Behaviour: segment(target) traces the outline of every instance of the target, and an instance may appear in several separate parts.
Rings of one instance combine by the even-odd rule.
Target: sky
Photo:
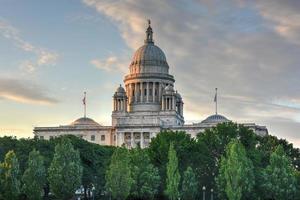
[[[294,0],[172,0],[50,0],[46,1],[34,0],[0,0],[0,135],[14,135],[18,137],[33,137],[32,129],[36,126],[55,126],[69,124],[76,119],[83,116],[82,100],[84,91],[87,91],[87,116],[104,125],[111,125],[112,95],[127,73],[130,61],[135,50],[143,44],[147,23],[147,19],[151,19],[155,43],[165,52],[170,68],[170,73],[175,76],[175,87],[184,99],[184,115],[187,123],[200,121],[214,113],[214,90],[218,87],[218,109],[219,113],[236,122],[244,123],[249,122],[267,126],[270,134],[286,139],[297,147],[300,146],[300,0]]]

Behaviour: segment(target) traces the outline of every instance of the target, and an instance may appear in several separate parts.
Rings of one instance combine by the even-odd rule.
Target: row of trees
[[[44,163],[44,159],[40,152],[34,149],[29,153],[27,167],[21,177],[19,166],[19,163],[16,155],[12,149],[5,156],[4,162],[0,164],[0,199],[11,200],[22,198],[33,200],[38,200],[42,198],[44,189],[48,183],[54,195],[60,199],[69,199],[73,197],[76,189],[81,185],[82,169],[81,163],[78,150],[75,151],[69,139],[64,139],[62,142],[56,145],[54,156],[47,173]]]
[[[194,139],[183,132],[172,132],[168,131],[162,132],[152,139],[149,148],[143,149],[138,148],[129,150],[124,148],[107,147],[89,143],[74,136],[70,136],[53,139],[49,141],[34,139],[24,139],[18,140],[6,137],[0,138],[0,160],[4,160],[0,168],[0,188],[11,188],[10,193],[8,189],[0,190],[0,199],[8,199],[7,194],[17,191],[21,194],[27,194],[27,199],[39,198],[42,192],[46,197],[50,190],[58,199],[69,199],[81,184],[84,188],[86,200],[90,197],[89,192],[91,188],[95,188],[96,199],[110,198],[115,199],[175,199],[202,199],[202,188],[206,187],[209,192],[213,188],[214,199],[228,199],[232,200],[245,199],[300,199],[300,178],[299,174],[300,156],[299,150],[286,141],[272,136],[260,137],[245,127],[232,123],[223,123],[200,134]],[[9,173],[20,179],[6,181]],[[34,193],[38,197],[30,197],[27,193]],[[19,198],[10,194],[11,199]],[[208,199],[211,193],[206,192]],[[22,178],[17,174],[23,174]]]

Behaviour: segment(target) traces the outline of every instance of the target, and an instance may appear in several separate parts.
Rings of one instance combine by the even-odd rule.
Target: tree
[[[170,142],[174,144],[174,149],[176,150],[176,154],[178,158],[178,165],[179,173],[182,174],[187,167],[190,166],[196,171],[200,171],[196,168],[202,167],[203,163],[207,164],[207,157],[208,153],[205,149],[205,146],[196,144],[196,141],[184,132],[163,131],[158,134],[155,138],[152,138],[150,145],[147,149],[150,159],[153,165],[158,168],[161,181],[160,180],[160,185],[158,195],[159,200],[164,198],[164,192],[166,189],[167,171],[168,155],[168,151],[170,146]]]
[[[113,154],[111,160],[111,162],[108,169],[106,173],[106,188],[108,192],[114,199],[123,200],[125,199],[129,196],[131,187],[133,181],[131,176],[130,161],[128,150],[124,148],[117,148]]]
[[[186,171],[184,172],[182,184],[182,195],[181,195],[183,200],[188,200],[195,199],[196,197],[198,185],[196,178],[196,176],[191,167],[188,167]]]
[[[233,139],[226,148],[226,155],[221,157],[221,164],[219,170],[219,175],[217,179],[218,188],[221,193],[225,192],[228,199],[231,200],[239,200],[245,197],[249,192],[250,193],[254,185],[255,181],[253,171],[253,166],[251,160],[247,158],[246,152],[244,147],[237,139]]]
[[[171,200],[177,200],[179,197],[180,196],[178,188],[179,187],[180,179],[180,174],[178,168],[178,160],[174,146],[171,142],[168,153],[167,173],[166,188],[165,193],[168,197]]]
[[[290,159],[285,153],[283,148],[280,144],[276,149],[271,155],[270,157],[270,161],[269,165],[265,169],[263,174],[264,180],[263,188],[265,188],[267,196],[270,198],[275,199],[294,199],[294,197],[296,190],[297,183],[295,170],[292,166],[292,163]]]
[[[160,182],[160,178],[158,170],[150,161],[150,159],[148,155],[145,150],[143,150],[139,147],[136,148],[132,150],[131,151],[131,167],[133,182],[131,190],[132,195],[134,198],[145,199],[153,199],[156,194],[158,193],[158,189]]]
[[[50,190],[55,194],[55,196],[61,199],[69,199],[73,197],[75,192],[79,187],[81,183],[82,171],[80,156],[78,150],[74,150],[73,146],[68,138],[63,138],[60,143],[56,145],[53,159],[49,168],[49,176],[48,178],[50,186]]]
[[[41,156],[39,151],[34,150],[30,152],[28,160],[28,166],[23,175],[22,180],[23,183],[22,190],[26,195],[28,199],[34,200],[38,200],[42,198],[42,194],[46,181],[46,170],[45,170],[43,157]]]
[[[20,193],[20,180],[19,173],[20,175],[19,169],[19,165],[18,160],[14,152],[15,151],[8,151],[10,152],[6,153],[5,158],[3,163],[1,163],[0,168],[1,173],[0,176],[0,186],[1,184],[0,191],[1,196],[6,200],[17,200]]]

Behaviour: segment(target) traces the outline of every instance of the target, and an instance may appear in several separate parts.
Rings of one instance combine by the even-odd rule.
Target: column
[[[176,105],[175,96],[172,96],[172,107],[173,105],[172,110],[176,110]]]
[[[161,105],[161,110],[164,110],[165,104],[164,98],[162,98]]]
[[[134,83],[135,88],[134,93],[135,98],[135,102],[137,102],[138,95],[136,94],[138,94],[137,87],[137,83]]]
[[[133,148],[134,142],[133,136],[133,132],[131,132],[131,148]]]
[[[144,91],[143,82],[141,82],[140,85],[141,96],[140,101],[143,102],[144,96]]]
[[[140,144],[141,148],[144,148],[144,133],[143,132],[139,133],[141,134]]]
[[[147,82],[147,87],[146,85],[147,89],[146,88],[147,91],[146,102],[149,102],[149,82]]]
[[[183,103],[181,101],[180,106],[180,111],[182,117],[183,115]]]
[[[152,102],[155,102],[155,82],[153,82],[152,91],[152,98],[153,96]]]
[[[133,84],[131,83],[129,85],[130,89],[129,100],[130,105],[131,104],[133,100]]]
[[[162,90],[162,85],[163,84],[159,83],[159,88],[158,97],[158,101],[161,102],[162,98],[161,99],[162,96],[162,92],[161,94]]]

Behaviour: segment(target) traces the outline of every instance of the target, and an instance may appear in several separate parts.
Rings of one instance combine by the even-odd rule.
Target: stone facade
[[[159,47],[154,44],[153,37],[153,32],[150,23],[146,31],[146,38],[143,44],[135,53],[129,67],[129,74],[124,77],[124,89],[120,84],[113,96],[112,126],[102,126],[91,119],[86,117],[78,119],[69,125],[54,127],[34,127],[34,134],[38,137],[48,139],[61,135],[70,134],[76,135],[89,141],[104,145],[112,145],[119,146],[124,145],[129,148],[135,147],[138,143],[143,148],[148,146],[152,138],[158,133],[163,130],[184,131],[194,137],[208,128],[215,126],[216,124],[229,121],[226,117],[216,114],[210,116],[200,123],[188,124],[184,124],[183,107],[184,103],[180,94],[174,90],[175,84],[175,80],[173,76],[169,74],[169,66],[164,53]],[[243,124],[259,135],[265,135],[269,133],[265,126],[259,126],[253,123]]]

